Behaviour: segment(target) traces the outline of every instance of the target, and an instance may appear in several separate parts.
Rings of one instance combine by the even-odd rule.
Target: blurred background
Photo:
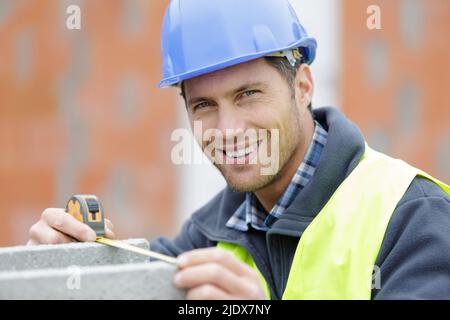
[[[29,228],[47,207],[63,207],[73,193],[94,193],[102,200],[106,214],[114,223],[118,238],[140,237],[151,238],[158,235],[174,236],[183,220],[225,186],[224,180],[210,164],[174,166],[170,158],[171,148],[176,144],[169,139],[174,128],[188,127],[182,100],[175,89],[156,89],[161,76],[160,29],[167,0],[0,0],[0,247],[26,243]],[[331,105],[339,108],[361,128],[370,144],[377,149],[410,162],[446,182],[450,183],[450,0],[291,0],[302,22],[319,43],[318,55],[313,67],[315,82],[314,107]],[[67,7],[73,4],[81,7],[82,30],[66,29]],[[367,29],[367,7],[377,4],[381,10],[381,30]]]

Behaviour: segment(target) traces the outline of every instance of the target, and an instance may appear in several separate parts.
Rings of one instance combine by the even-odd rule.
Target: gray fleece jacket
[[[242,245],[249,252],[269,285],[273,299],[281,299],[286,285],[296,247],[304,231],[326,203],[337,188],[356,166],[364,151],[364,138],[357,126],[350,121],[337,109],[328,107],[314,110],[314,117],[328,132],[328,139],[313,177],[269,231],[265,232],[251,229],[245,233],[226,227],[226,222],[245,199],[245,194],[234,192],[227,187],[191,216],[185,223],[181,231],[175,239],[160,237],[150,242],[152,250],[173,256],[192,249],[215,246],[218,241],[222,241]],[[450,299],[450,197],[438,186],[424,178],[416,177],[397,206],[392,216],[375,264],[380,268],[381,289],[372,289],[372,299]]]

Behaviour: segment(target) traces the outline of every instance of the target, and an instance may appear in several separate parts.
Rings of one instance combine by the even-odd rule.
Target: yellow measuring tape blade
[[[108,239],[103,237],[97,237],[96,242],[122,249],[133,252],[160,260],[164,261],[168,263],[176,265],[177,263],[177,259],[172,257],[155,252],[127,244],[120,241]]]

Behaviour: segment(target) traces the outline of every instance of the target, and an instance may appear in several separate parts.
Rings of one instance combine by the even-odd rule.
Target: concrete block
[[[146,262],[146,263],[114,265],[110,266],[78,267],[24,271],[0,272],[0,299],[130,299],[185,299],[185,291],[180,290],[173,286],[173,276],[175,272],[175,267],[164,262]]]
[[[42,269],[55,268],[65,268],[72,265],[83,266],[110,265],[114,264],[135,263],[148,261],[148,257],[127,251],[96,243],[72,243],[68,244],[28,246],[18,246],[14,247],[0,248],[0,271],[12,271]],[[146,249],[150,248],[147,240],[143,239],[131,239],[124,242]]]

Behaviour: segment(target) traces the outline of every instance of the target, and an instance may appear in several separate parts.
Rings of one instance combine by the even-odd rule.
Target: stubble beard
[[[279,147],[280,155],[279,159],[280,163],[279,170],[275,173],[271,175],[265,175],[261,174],[261,165],[259,164],[252,166],[257,166],[257,170],[259,171],[258,178],[253,182],[246,184],[239,183],[238,173],[227,173],[228,169],[224,167],[224,165],[213,164],[219,170],[231,189],[236,192],[254,192],[265,188],[276,182],[286,171],[288,165],[295,155],[299,147],[300,139],[299,135],[301,134],[302,130],[299,112],[294,103],[293,103],[292,107],[294,114],[293,120],[291,124],[291,129],[283,139],[281,128],[280,131],[280,145]],[[271,146],[271,137],[269,129],[269,135],[270,139],[267,139],[266,143]],[[284,138],[284,143],[281,142]]]

